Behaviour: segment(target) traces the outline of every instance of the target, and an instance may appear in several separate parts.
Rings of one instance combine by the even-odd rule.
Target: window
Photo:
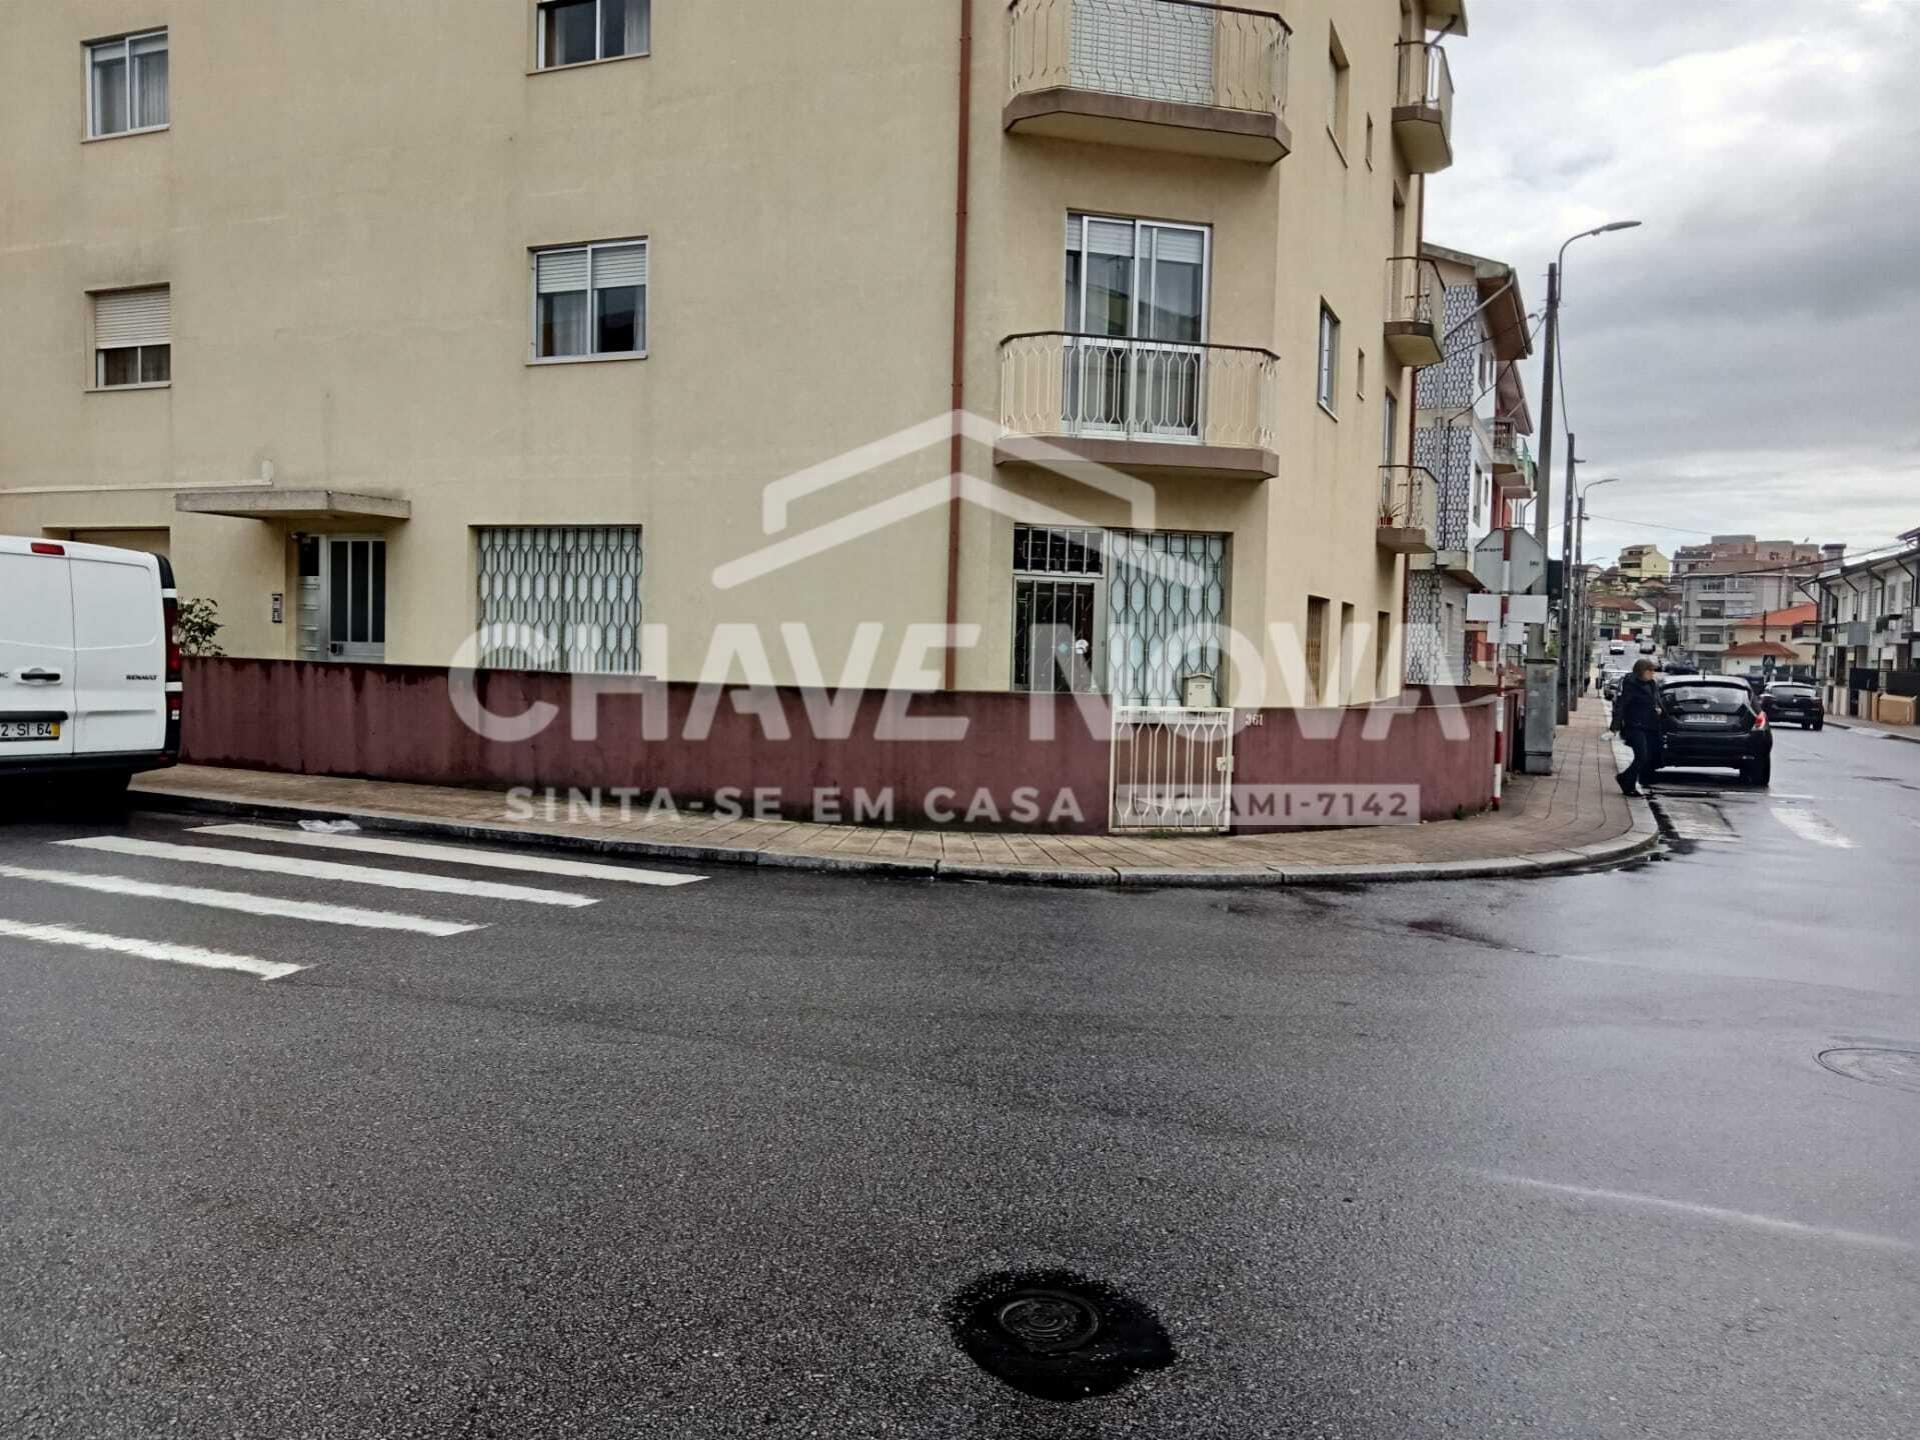
[[[1383,449],[1382,463],[1389,466],[1394,463],[1398,425],[1397,420],[1397,395],[1389,389],[1384,391]]]
[[[1366,351],[1360,348],[1357,352],[1356,367],[1356,399],[1365,400],[1366,382]]]
[[[1698,633],[1698,643],[1704,645],[1718,645],[1724,643],[1724,632],[1717,629],[1701,629]]]
[[[1391,642],[1391,614],[1385,610],[1377,613],[1377,627],[1375,637],[1375,698],[1386,698],[1392,653]]]
[[[535,359],[573,359],[603,356],[638,356],[646,353],[647,323],[648,243],[643,239],[535,252],[535,286],[534,349]]]
[[[1375,129],[1374,119],[1370,113],[1366,118],[1365,137],[1365,148],[1364,157],[1369,170],[1373,169],[1374,155]]]
[[[1481,468],[1476,463],[1472,468],[1472,519],[1475,526],[1481,522],[1483,511],[1483,476]]]
[[[642,674],[641,629],[642,530],[633,526],[543,527],[482,527],[477,532],[477,574],[481,664],[492,667],[579,673]]]
[[[1105,531],[1097,529],[1015,527],[1013,571],[1014,575],[1013,689],[1019,691],[1097,693],[1104,689],[1102,669],[1105,624],[1100,613],[1104,596]]]
[[[554,0],[538,5],[538,67],[544,69],[628,56],[649,54],[651,0]]]
[[[170,383],[170,289],[161,286],[130,290],[99,292],[93,295],[94,386],[101,389]]]
[[[1327,123],[1329,134],[1343,153],[1347,144],[1347,122],[1350,88],[1350,67],[1344,48],[1336,31],[1330,29],[1330,41],[1328,58],[1329,104]]]
[[[1307,704],[1318,704],[1326,690],[1324,668],[1329,601],[1323,597],[1309,595],[1307,609],[1307,626],[1305,639],[1306,699]]]
[[[167,33],[165,29],[88,44],[89,136],[95,138],[165,127],[169,122],[169,65]]]
[[[1209,230],[1203,226],[1070,214],[1066,217],[1063,328],[1068,334],[1062,417],[1070,433],[1126,433],[1145,438],[1188,439],[1200,435],[1207,309]]]
[[[1319,404],[1331,414],[1335,413],[1334,404],[1336,396],[1338,350],[1340,323],[1333,311],[1323,302],[1320,309],[1318,350],[1318,377],[1317,396]]]

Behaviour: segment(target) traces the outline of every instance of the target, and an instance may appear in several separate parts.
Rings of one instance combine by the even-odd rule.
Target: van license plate
[[[40,720],[32,721],[12,721],[0,720],[0,741],[16,740],[23,741],[59,739],[61,722]]]

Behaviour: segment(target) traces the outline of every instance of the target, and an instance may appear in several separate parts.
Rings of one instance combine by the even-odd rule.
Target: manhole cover
[[[1100,1326],[1099,1313],[1088,1301],[1063,1291],[1037,1290],[1021,1293],[999,1307],[995,1319],[1002,1331],[1037,1352],[1048,1353],[1074,1349],[1093,1338]]]
[[[1114,1391],[1140,1373],[1165,1367],[1177,1357],[1162,1325],[1146,1307],[1110,1286],[1066,1271],[1007,1271],[982,1276],[953,1299],[945,1312],[958,1344],[983,1369],[1014,1388],[1038,1398],[1069,1402]]]
[[[1848,1078],[1920,1093],[1920,1051],[1877,1047],[1850,1047],[1825,1050],[1815,1057],[1824,1068]]]

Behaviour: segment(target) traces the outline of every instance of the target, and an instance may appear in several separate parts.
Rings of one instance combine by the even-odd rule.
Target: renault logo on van
[[[132,681],[153,681],[160,677],[156,674],[134,674],[130,673],[123,677],[127,680]]]

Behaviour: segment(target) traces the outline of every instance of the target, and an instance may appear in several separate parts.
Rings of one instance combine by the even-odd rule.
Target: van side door
[[[166,729],[166,652],[165,619],[158,565],[150,555],[70,544],[76,686],[75,755],[152,752],[164,749]]]
[[[71,755],[74,747],[75,662],[69,565],[59,545],[0,536],[0,770],[12,762]]]

